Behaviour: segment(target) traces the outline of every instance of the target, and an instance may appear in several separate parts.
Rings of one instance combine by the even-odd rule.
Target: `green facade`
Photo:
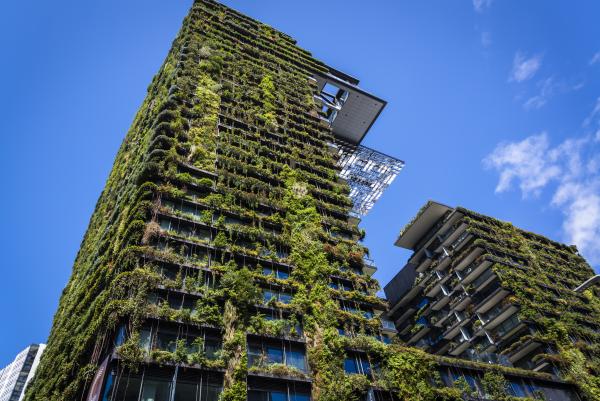
[[[68,401],[85,399],[103,361],[110,360],[111,372],[122,382],[151,368],[182,372],[213,372],[221,383],[220,400],[247,400],[249,384],[274,381],[303,388],[316,401],[361,400],[370,388],[381,396],[405,400],[461,400],[463,389],[438,386],[437,368],[449,362],[398,344],[386,344],[389,337],[379,317],[388,307],[376,294],[379,284],[369,276],[363,257],[369,252],[360,242],[361,234],[350,214],[349,186],[337,178],[336,155],[328,145],[335,140],[328,124],[321,119],[314,74],[328,72],[328,67],[297,46],[290,37],[210,0],[196,0],[166,60],[149,87],[148,94],[122,144],[75,261],[72,277],[62,294],[46,350],[27,396],[27,401]],[[257,354],[252,343],[280,342],[285,349],[301,349],[307,364],[272,362],[267,355]],[[177,339],[163,347],[146,334],[159,327],[176,327]],[[349,355],[360,355],[373,369],[348,375],[343,368]],[[491,389],[505,372],[500,367],[487,373]],[[218,352],[208,352],[206,332],[217,338]],[[548,375],[514,371],[524,376],[552,380]],[[475,370],[486,366],[469,364]]]

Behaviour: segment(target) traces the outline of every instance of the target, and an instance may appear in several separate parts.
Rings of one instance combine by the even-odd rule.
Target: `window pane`
[[[252,390],[248,392],[248,401],[269,401],[269,393],[261,391]]]
[[[209,385],[207,386],[202,388],[202,392],[203,394],[201,400],[204,401],[218,401],[219,399],[220,394],[222,390],[221,387],[213,385]]]
[[[344,369],[346,373],[349,373],[354,374],[358,373],[358,369],[355,361],[354,358],[346,358],[344,362]]]
[[[260,364],[262,353],[262,351],[260,347],[254,345],[250,345],[248,349],[248,365],[251,367]]]
[[[119,384],[119,388],[115,400],[122,401],[137,401],[139,396],[141,381],[139,378],[122,378]]]
[[[218,341],[214,340],[207,339],[205,343],[205,354],[207,358],[211,359],[215,359],[216,357],[216,353],[221,349],[221,345]]]
[[[151,331],[148,329],[142,329],[140,333],[140,347],[146,351],[150,351],[151,345]]]
[[[156,380],[146,379],[143,385],[142,396],[141,401],[169,401],[170,382]]]
[[[290,401],[310,401],[310,395],[306,394],[296,394],[292,393],[290,396]]]
[[[196,400],[197,398],[198,385],[191,383],[184,383],[178,382],[176,386],[175,392],[175,396],[174,401],[185,401]]]
[[[288,279],[289,277],[289,273],[287,271],[283,271],[279,270],[277,272],[277,277],[280,279]]]
[[[370,364],[366,358],[367,357],[361,357],[359,358],[363,374],[370,375],[371,373],[371,368]]]
[[[287,401],[287,398],[286,393],[282,392],[271,392],[271,394],[270,401]]]
[[[267,346],[267,363],[271,364],[274,363],[283,363],[283,350],[280,348],[273,347],[269,346],[268,348]]]
[[[286,353],[287,365],[288,365],[296,368],[302,371],[305,371],[306,369],[305,359],[304,354],[302,351],[289,351]]]

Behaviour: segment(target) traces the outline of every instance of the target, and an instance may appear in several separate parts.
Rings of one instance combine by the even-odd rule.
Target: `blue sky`
[[[568,243],[576,242],[597,268],[600,262],[600,25],[596,24],[600,6],[595,0],[571,2],[478,0],[430,1],[381,0],[367,3],[356,0],[252,1],[224,0],[228,4],[297,38],[299,44],[332,66],[360,78],[363,87],[390,102],[364,143],[406,161],[406,168],[362,223],[368,232],[366,241],[380,269],[376,276],[384,285],[403,264],[409,254],[391,245],[400,229],[428,199],[468,207]],[[118,148],[151,79],[160,66],[192,1],[141,0],[89,2],[58,0],[53,2],[8,0],[0,14],[0,83],[5,95],[0,98],[2,144],[0,154],[3,193],[0,206],[3,279],[0,294],[4,321],[0,336],[0,366],[8,362],[27,344],[46,340],[54,312],[88,222]]]

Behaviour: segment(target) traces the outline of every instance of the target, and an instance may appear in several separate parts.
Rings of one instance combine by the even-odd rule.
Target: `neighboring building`
[[[12,362],[4,368],[0,370],[0,401],[20,401],[24,399],[25,390],[28,384],[33,377],[38,366],[40,358],[45,348],[46,344],[32,344],[18,354],[13,362]]]
[[[599,290],[591,287],[585,290],[580,285],[594,276],[594,272],[574,247],[561,244],[539,235],[521,230],[508,223],[458,207],[454,208],[429,201],[399,235],[396,245],[414,251],[407,264],[384,288],[390,304],[389,316],[394,322],[401,338],[408,346],[416,346],[433,354],[548,373],[568,378],[572,361],[576,354],[587,361],[580,368],[589,378],[600,375],[600,313]]]

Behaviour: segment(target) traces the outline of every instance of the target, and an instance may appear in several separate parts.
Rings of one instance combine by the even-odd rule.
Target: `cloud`
[[[534,76],[541,66],[542,62],[542,55],[535,55],[528,57],[521,52],[516,52],[513,62],[513,67],[509,78],[509,82],[513,81],[518,83],[523,82],[530,79]]]
[[[493,2],[493,0],[473,0],[473,5],[474,9],[478,12],[483,12],[491,6]]]
[[[493,152],[484,159],[484,165],[488,168],[494,168],[500,172],[500,177],[496,189],[497,194],[511,189],[513,181],[518,181],[523,197],[537,196],[540,190],[552,180],[558,177],[561,171],[559,166],[555,164],[553,160],[547,158],[550,148],[546,132],[526,138],[522,142],[500,143]]]
[[[598,97],[596,101],[596,103],[592,111],[584,121],[583,124],[584,127],[589,127],[593,125],[595,121],[596,122],[600,129],[600,97]]]
[[[591,66],[596,64],[599,63],[600,63],[600,51],[596,53],[595,53],[591,59],[589,63]]]
[[[520,141],[499,144],[494,151],[483,160],[485,167],[498,171],[499,179],[496,189],[497,193],[509,191],[517,184],[524,198],[539,197],[544,190],[551,193],[549,204],[559,210],[564,216],[562,227],[565,242],[576,245],[582,254],[593,264],[600,263],[600,130],[594,134],[570,138],[555,146],[551,146],[546,133],[530,136]]]
[[[551,77],[539,82],[538,85],[540,88],[540,92],[536,95],[528,99],[524,104],[524,108],[527,110],[535,109],[539,109],[545,105],[556,90],[558,86],[553,77]]]
[[[486,31],[481,33],[481,43],[484,48],[489,48],[492,44],[492,38],[491,33]]]
[[[529,98],[524,102],[523,107],[527,110],[532,110],[539,109],[546,105],[551,98],[560,93],[565,93],[581,89],[585,85],[581,82],[574,84],[569,84],[563,81],[557,81],[554,77],[550,77],[537,82],[538,92],[537,94]]]

